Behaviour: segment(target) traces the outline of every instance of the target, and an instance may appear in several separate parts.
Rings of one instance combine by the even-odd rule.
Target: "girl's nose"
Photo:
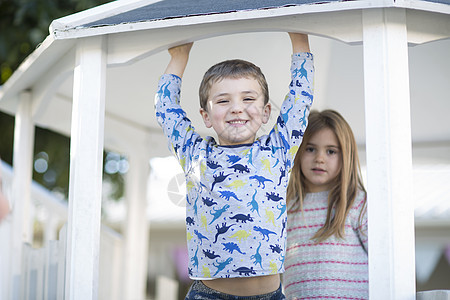
[[[323,153],[320,151],[318,151],[316,156],[315,157],[315,161],[318,162],[323,163],[324,161],[324,153]]]

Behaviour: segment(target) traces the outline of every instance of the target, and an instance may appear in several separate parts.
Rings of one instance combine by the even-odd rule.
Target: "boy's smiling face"
[[[211,87],[207,104],[207,110],[201,108],[200,112],[207,128],[213,128],[217,134],[220,145],[233,145],[253,143],[257,132],[262,124],[266,124],[269,119],[271,108],[270,103],[264,104],[264,97],[261,87],[256,79],[243,77],[241,78],[226,78],[214,83]]]

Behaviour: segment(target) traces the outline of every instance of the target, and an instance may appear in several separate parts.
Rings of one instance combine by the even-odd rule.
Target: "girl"
[[[303,141],[296,156],[287,191],[288,211],[286,270],[284,276],[285,291],[287,299],[368,299],[368,274],[366,192],[362,182],[356,143],[351,128],[340,114],[332,110],[326,110],[321,112],[312,111],[309,117],[309,123],[304,135]]]

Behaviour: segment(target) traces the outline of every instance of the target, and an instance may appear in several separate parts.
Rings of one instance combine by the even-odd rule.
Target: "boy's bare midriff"
[[[223,293],[230,294],[237,296],[245,296],[260,295],[273,292],[279,288],[280,284],[280,277],[278,273],[273,275],[261,276],[242,278],[244,277],[236,278],[221,278],[212,280],[208,280],[202,281],[204,285],[210,288]]]

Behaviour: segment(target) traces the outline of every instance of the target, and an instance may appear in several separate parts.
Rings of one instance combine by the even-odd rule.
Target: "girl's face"
[[[339,174],[341,170],[342,160],[341,150],[336,136],[332,130],[328,128],[324,128],[314,134],[306,145],[305,149],[300,158],[301,162],[301,171],[306,179],[305,183],[306,191],[312,193],[330,190],[336,178]]]

